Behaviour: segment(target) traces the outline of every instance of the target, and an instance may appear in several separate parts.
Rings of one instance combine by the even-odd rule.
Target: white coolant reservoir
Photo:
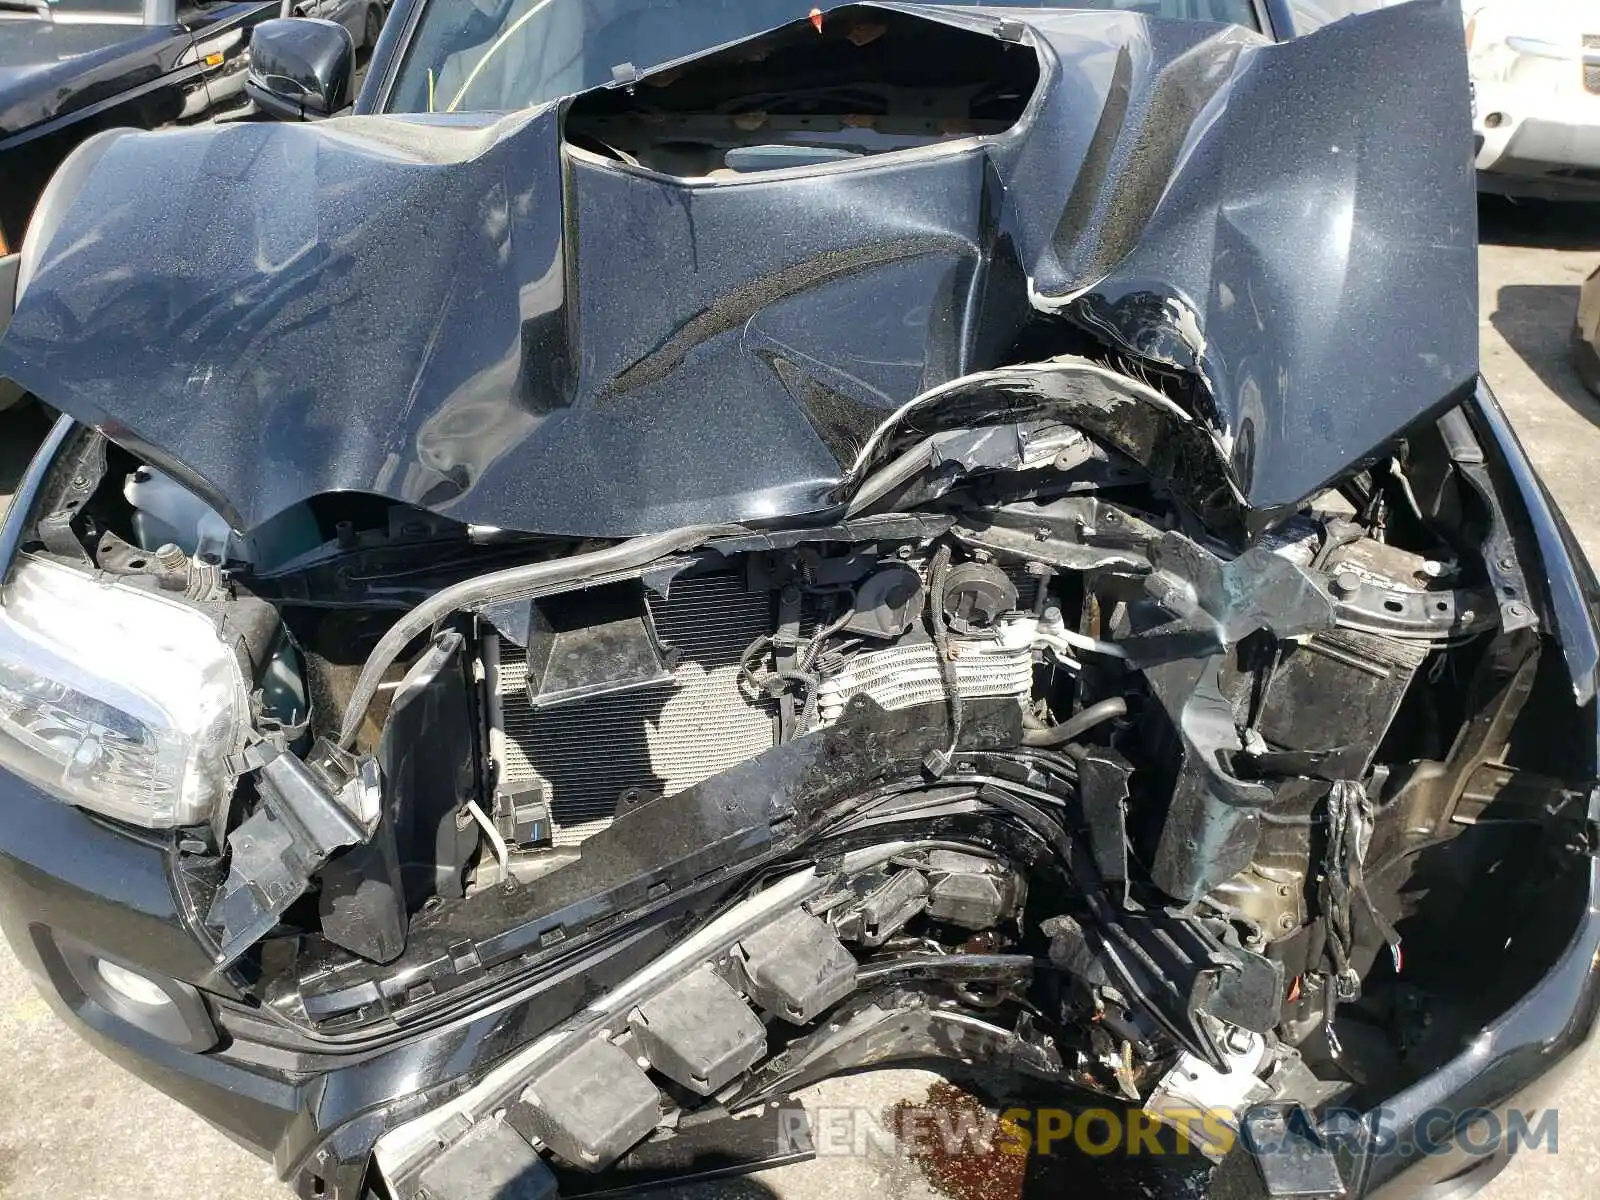
[[[262,567],[281,563],[321,544],[320,529],[308,506],[299,505],[278,516],[247,537],[235,535],[224,518],[171,477],[151,467],[143,465],[127,476],[123,495],[133,510],[131,522],[135,541],[142,549],[154,552],[160,545],[176,545],[187,555],[208,566],[242,562]],[[261,712],[289,728],[304,722],[308,712],[307,694],[298,649],[281,629],[256,682],[261,694]]]
[[[127,476],[123,495],[133,510],[132,524],[136,542],[143,549],[152,551],[164,544],[178,545],[187,555],[195,555],[203,544],[221,543],[215,547],[227,558],[249,562],[252,558],[242,540],[232,533],[225,520],[198,497],[167,475],[149,466],[141,466]]]

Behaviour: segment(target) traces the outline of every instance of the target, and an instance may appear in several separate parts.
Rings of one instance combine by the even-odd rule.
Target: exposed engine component
[[[849,700],[862,694],[887,711],[938,701],[946,694],[936,647],[932,643],[924,642],[859,654],[823,681],[818,690],[818,713],[821,724],[836,720]],[[995,637],[953,639],[950,650],[958,690],[963,699],[990,696],[1014,696],[1021,702],[1031,691],[1035,621],[1022,617],[999,622]]]
[[[683,790],[773,746],[779,739],[778,698],[798,691],[801,730],[832,723],[856,695],[890,711],[940,700],[945,694],[944,671],[924,625],[927,590],[922,574],[910,561],[808,556],[797,569],[817,581],[786,603],[778,572],[724,571],[675,578],[665,597],[623,583],[530,604],[526,650],[496,631],[484,633],[491,757],[497,769],[496,811],[517,844],[538,836],[547,810],[549,845],[574,846],[608,825],[620,809]],[[943,606],[967,636],[951,639],[950,658],[962,698],[1010,696],[1023,704],[1033,687],[1036,620],[1015,610],[1016,586],[993,564],[966,561],[950,570]],[[744,684],[753,645],[777,663],[754,690]]]
[[[842,631],[883,639],[895,638],[907,632],[918,618],[924,599],[924,583],[920,574],[907,563],[892,563],[869,576],[859,587]]]
[[[659,591],[629,578],[496,607],[476,626],[484,674],[485,769],[494,792],[478,813],[448,803],[440,815],[470,813],[466,834],[494,830],[471,875],[479,888],[508,877],[533,880],[616,821],[719,776],[790,740],[839,726],[858,699],[872,712],[943,711],[948,701],[1001,703],[1021,724],[1020,745],[1072,755],[1072,779],[1088,823],[1084,843],[1105,885],[1130,895],[1140,854],[1156,873],[1217,914],[1208,928],[1105,915],[1083,926],[1086,962],[1121,944],[1115,960],[1160,962],[1161,970],[1112,981],[1093,968],[1083,982],[1100,1007],[1107,989],[1148,995],[1155,1026],[1212,1062],[1224,1051],[1197,1011],[1259,1033],[1271,1028],[1282,971],[1259,955],[1296,935],[1318,910],[1303,824],[1257,816],[1318,806],[1338,782],[1366,774],[1429,656],[1461,636],[1458,606],[1426,627],[1376,633],[1340,576],[1358,568],[1375,596],[1412,591],[1436,611],[1449,577],[1336,520],[1312,523],[1230,562],[1134,513],[1113,522],[1105,506],[1098,519],[1129,547],[1128,532],[1142,530],[1151,570],[1131,573],[1114,558],[1084,575],[989,550],[957,551],[935,541],[803,545],[716,558],[714,569],[677,570]],[[849,903],[828,909],[838,935],[867,951],[889,944],[916,921],[981,931],[1001,925],[1025,899],[1019,876],[982,859],[949,849],[864,880]],[[1169,764],[1180,780],[1161,823],[1147,791],[1160,783],[1109,746],[1079,745],[1109,738],[1140,761]],[[1208,847],[1185,838],[1224,811],[1236,830]],[[453,872],[442,856],[435,883],[406,886],[408,908],[419,893],[449,895]],[[1219,960],[1235,964],[1199,993],[1194,984]],[[330,924],[328,936],[352,949],[364,943]],[[1044,524],[1034,540],[1047,559],[1055,550]]]
[[[945,582],[942,603],[943,610],[950,628],[960,633],[975,633],[991,629],[1003,614],[1017,608],[1017,587],[1000,569],[986,562],[971,562],[958,565],[951,570]]]
[[[640,914],[672,946],[682,896],[719,895],[674,966],[615,984],[608,1021],[558,1041],[460,1145],[513,1136],[576,1169],[597,1170],[711,1098],[734,1111],[852,1063],[930,1050],[1000,1058],[1052,1082],[1095,1088],[1179,1124],[1187,1111],[1268,1102],[1316,1104],[1361,1081],[1347,1064],[1375,1015],[1400,1023],[1410,1003],[1396,986],[1412,931],[1395,883],[1412,845],[1442,845],[1528,782],[1507,731],[1533,687],[1538,658],[1505,556],[1491,577],[1419,515],[1445,503],[1371,474],[1240,550],[1209,540],[1155,494],[1134,492],[1112,451],[1014,455],[1027,438],[1008,428],[971,435],[976,452],[928,491],[937,511],[859,513],[823,529],[683,531],[599,546],[458,531],[388,512],[373,529],[340,529],[320,548],[233,538],[153,472],[123,488],[132,517],[93,527],[78,507],[51,528],[48,546],[206,614],[227,639],[255,614],[239,659],[252,731],[236,760],[242,800],[185,844],[215,846],[226,872],[185,876],[221,971],[275,938],[274,1011],[333,1033],[442,1009],[453,995],[588,945]],[[397,621],[303,603],[303,583],[254,573],[253,555],[285,556],[343,580],[403,558],[408,537],[513,560],[501,570],[417,585],[424,598]],[[897,464],[873,502],[902,500],[921,470]],[[1488,696],[1489,718],[1468,721],[1464,689]],[[1185,1134],[1209,1154],[1223,1143],[1189,1124]],[[455,1148],[428,1169],[465,1170]],[[1389,491],[1408,514],[1392,527]],[[970,488],[1004,502],[973,506]]]

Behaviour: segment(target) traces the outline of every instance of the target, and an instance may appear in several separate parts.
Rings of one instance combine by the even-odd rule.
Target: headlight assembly
[[[58,799],[143,827],[159,829],[208,821],[234,785],[228,757],[240,747],[249,717],[247,687],[237,659],[205,614],[171,599],[24,554],[0,594],[0,763]]]

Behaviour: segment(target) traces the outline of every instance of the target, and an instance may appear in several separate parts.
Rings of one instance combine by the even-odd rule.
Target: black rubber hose
[[[819,702],[821,679],[815,674],[801,670],[789,669],[774,670],[773,676],[784,681],[801,685],[805,690],[805,701],[802,712],[801,732],[807,732],[815,725]]]
[[[1022,736],[1022,745],[1034,747],[1053,747],[1069,742],[1108,720],[1127,715],[1127,703],[1122,697],[1113,697],[1098,702],[1080,711],[1062,723],[1049,727],[1037,729],[1025,729]]]
[[[960,736],[963,718],[963,704],[956,665],[951,654],[951,643],[943,609],[951,553],[949,545],[942,545],[933,559],[930,575],[930,604],[929,613],[931,633],[937,656],[937,664],[949,707],[951,728],[948,748],[944,754],[947,759],[954,755]]]
[[[750,643],[739,657],[737,671],[737,679],[759,695],[762,689],[761,681],[757,679],[754,673],[754,666],[771,648],[772,638],[770,634],[760,634]]]

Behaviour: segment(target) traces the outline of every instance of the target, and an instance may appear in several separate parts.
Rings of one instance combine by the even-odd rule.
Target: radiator
[[[739,574],[721,573],[674,581],[668,599],[647,598],[659,637],[682,653],[671,679],[660,684],[534,710],[527,701],[525,652],[502,639],[498,688],[504,739],[500,778],[509,787],[537,783],[551,806],[554,845],[573,846],[611,824],[620,794],[633,787],[671,795],[767,750],[775,743],[774,710],[770,702],[751,703],[736,683],[738,656],[755,638],[774,629],[771,593],[746,591]]]

